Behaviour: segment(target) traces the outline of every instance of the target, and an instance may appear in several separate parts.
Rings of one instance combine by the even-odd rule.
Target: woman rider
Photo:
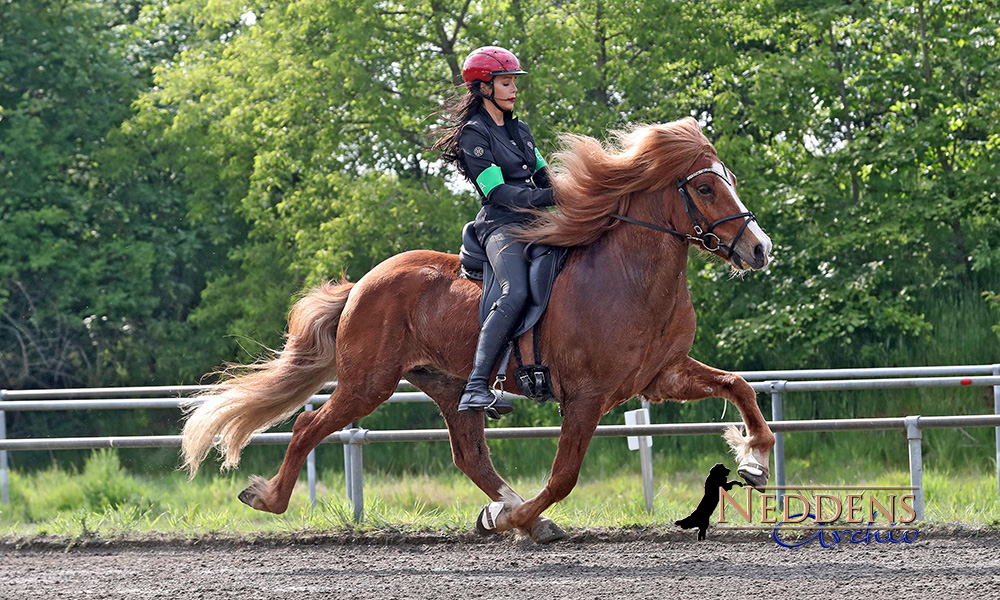
[[[476,188],[482,203],[474,227],[501,289],[501,294],[484,321],[479,337],[471,374],[460,400],[458,411],[485,411],[505,414],[514,410],[510,400],[495,397],[489,388],[489,379],[520,321],[528,296],[528,264],[523,255],[526,243],[513,237],[511,229],[532,219],[533,215],[523,209],[543,208],[554,204],[553,192],[545,162],[536,148],[528,126],[512,115],[516,97],[516,77],[526,73],[512,53],[500,47],[490,46],[476,49],[466,59],[463,66],[463,78],[468,91],[450,111],[451,125],[434,146],[446,161],[453,164]]]

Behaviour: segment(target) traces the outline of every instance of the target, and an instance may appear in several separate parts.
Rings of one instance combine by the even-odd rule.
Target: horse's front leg
[[[660,373],[642,394],[652,399],[697,400],[714,396],[727,399],[738,409],[749,434],[747,438],[727,435],[727,439],[734,450],[739,461],[738,473],[749,483],[755,487],[761,487],[766,484],[769,476],[768,464],[770,452],[775,442],[775,438],[761,412],[757,403],[756,394],[750,385],[740,376],[713,368],[687,357],[685,361]]]
[[[544,533],[533,530],[538,526],[537,519],[548,507],[566,497],[575,486],[587,449],[602,415],[598,402],[577,401],[573,403],[564,403],[564,415],[556,454],[547,484],[537,495],[514,509],[510,516],[510,522],[514,527],[529,532],[535,541],[548,542],[559,538],[546,539]]]
[[[480,413],[460,413],[457,409],[462,391],[467,381],[430,368],[420,368],[409,371],[406,375],[407,379],[433,398],[439,407],[448,427],[455,465],[493,501],[480,513],[476,523],[476,529],[482,536],[510,530],[514,527],[508,521],[511,509],[523,503],[523,499],[497,472],[492,462],[484,431],[484,416]],[[548,535],[561,537],[565,534],[556,524],[546,517],[541,517],[532,526],[533,531],[546,531]]]

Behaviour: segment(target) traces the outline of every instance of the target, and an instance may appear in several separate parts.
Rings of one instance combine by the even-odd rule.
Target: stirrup
[[[504,404],[499,404],[502,399],[495,399],[493,403],[483,409],[483,413],[488,417],[494,420],[499,420],[502,415],[511,413],[513,410],[513,405],[508,401]]]
[[[513,404],[508,400],[504,398],[503,384],[506,380],[506,377],[501,370],[497,375],[492,387],[489,391],[493,397],[493,402],[484,409],[484,414],[490,418],[498,421],[502,415],[513,411]]]
[[[499,419],[503,415],[513,412],[513,405],[507,400],[498,397],[490,392],[493,400],[487,405],[467,404],[459,407],[459,412],[482,412],[488,417],[492,419]]]
[[[513,411],[513,404],[508,400],[503,397],[502,383],[506,378],[498,374],[497,380],[493,383],[493,389],[488,388],[487,391],[491,399],[487,404],[471,402],[464,403],[460,402],[458,409],[459,412],[482,412],[488,417],[492,419],[499,419],[503,414],[507,414]],[[463,390],[463,400],[465,396],[465,390]]]

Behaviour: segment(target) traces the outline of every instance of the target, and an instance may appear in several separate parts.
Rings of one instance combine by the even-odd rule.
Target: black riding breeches
[[[501,290],[501,295],[494,305],[494,309],[502,312],[507,319],[518,319],[523,312],[529,297],[529,264],[524,254],[527,243],[516,239],[512,236],[508,227],[501,227],[489,235],[485,245],[485,249],[488,259]]]

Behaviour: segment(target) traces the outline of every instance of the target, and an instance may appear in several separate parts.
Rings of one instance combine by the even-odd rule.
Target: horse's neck
[[[607,301],[641,304],[644,310],[633,317],[648,323],[660,319],[669,320],[679,305],[690,307],[690,303],[687,285],[687,244],[671,236],[628,223],[620,223],[600,240],[585,250],[589,255],[586,260],[601,272]]]

